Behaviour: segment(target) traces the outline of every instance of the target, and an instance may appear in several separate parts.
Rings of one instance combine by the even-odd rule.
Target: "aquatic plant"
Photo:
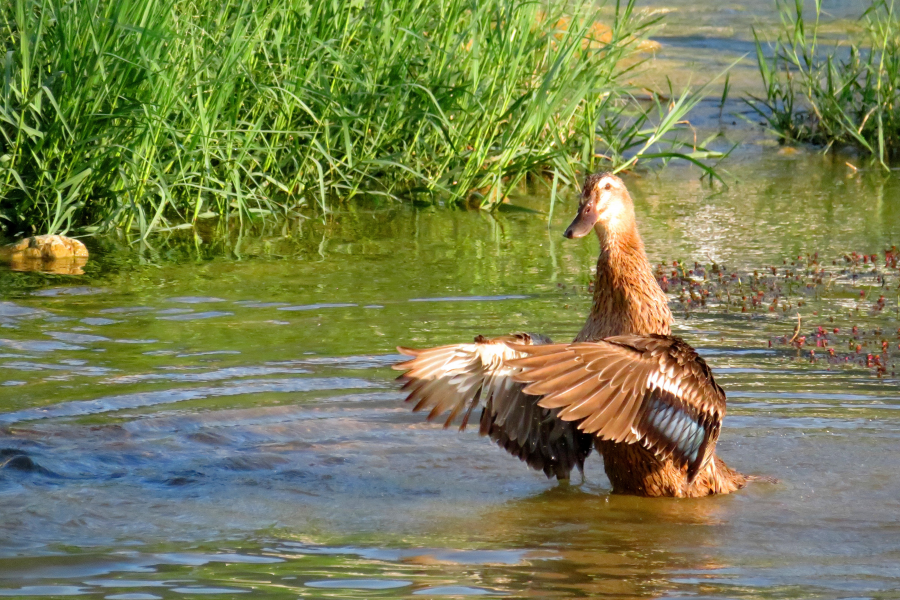
[[[0,76],[0,228],[8,232],[123,229],[145,236],[151,231],[191,226],[206,215],[245,220],[308,211],[327,212],[332,204],[360,194],[493,208],[528,174],[574,181],[579,170],[631,165],[640,157],[683,157],[693,161],[710,156],[690,146],[659,149],[700,95],[684,95],[669,103],[637,101],[625,79],[643,60],[634,53],[657,18],[638,15],[628,0],[607,13],[608,28],[600,26],[593,2],[542,3],[525,0],[336,0],[328,3],[303,0],[126,0],[110,1],[16,0],[0,5],[0,36],[5,62]]]
[[[670,295],[673,312],[683,314],[684,318],[718,312],[740,314],[750,319],[787,320],[792,324],[779,335],[764,335],[758,340],[770,348],[793,349],[796,359],[868,369],[875,377],[895,377],[900,363],[900,333],[896,320],[900,315],[900,249],[893,246],[880,253],[848,252],[830,261],[821,259],[818,252],[784,258],[780,264],[770,264],[752,271],[732,269],[717,263],[706,264],[675,260],[656,265],[655,276],[662,289]],[[585,292],[593,293],[589,285]]]
[[[860,32],[852,39],[826,44],[820,31],[822,0],[815,0],[813,18],[806,17],[803,0],[794,0],[794,4],[780,4],[782,27],[769,57],[766,53],[762,42],[755,32],[757,59],[766,97],[750,99],[749,103],[765,120],[770,128],[786,141],[808,142],[825,146],[846,145],[857,147],[872,155],[883,166],[900,151],[900,23],[894,9],[894,0],[874,0],[859,20]]]

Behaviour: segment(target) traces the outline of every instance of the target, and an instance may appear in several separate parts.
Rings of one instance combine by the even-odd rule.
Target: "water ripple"
[[[88,344],[98,342],[106,342],[111,341],[110,338],[97,335],[65,332],[51,331],[49,332],[45,332],[45,335],[61,341],[76,344]]]
[[[332,378],[300,378],[240,381],[228,386],[152,391],[112,396],[91,400],[64,402],[48,407],[34,408],[0,414],[0,423],[10,424],[16,422],[51,418],[79,416],[193,400],[261,393],[280,393],[317,391],[360,388],[376,388],[384,386],[367,380],[352,378],[330,377]]]
[[[512,300],[529,299],[531,296],[511,294],[512,295],[464,296],[436,297],[432,298],[415,298],[409,299],[409,302],[454,302],[477,301],[493,301]]]
[[[207,319],[225,316],[231,316],[235,313],[228,311],[205,311],[207,312],[180,314],[163,316],[158,316],[157,319],[175,321],[186,321]]]
[[[277,309],[281,311],[305,311],[329,308],[340,308],[355,307],[359,304],[351,303],[317,303],[319,304],[284,306]]]
[[[39,314],[44,314],[44,311],[18,305],[12,302],[0,301],[0,317],[16,317],[31,316]]]
[[[153,373],[126,375],[106,380],[102,383],[112,384],[131,383],[156,380],[165,380],[191,382],[218,381],[246,377],[256,377],[286,374],[308,374],[309,370],[298,368],[249,367],[233,367],[220,369],[213,371],[198,373]]]
[[[225,299],[214,297],[192,296],[183,296],[179,297],[168,298],[169,302],[189,304],[210,303],[225,302]]]
[[[337,589],[383,590],[393,589],[410,586],[413,582],[402,580],[378,579],[337,579],[314,581],[308,581],[303,585],[314,588]]]
[[[68,350],[87,350],[82,346],[74,345],[61,342],[37,340],[22,340],[0,339],[0,346],[4,346],[18,350],[24,351],[45,352]]]

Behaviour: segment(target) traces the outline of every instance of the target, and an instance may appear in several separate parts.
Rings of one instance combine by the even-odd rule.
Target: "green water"
[[[898,185],[871,173],[849,177],[846,166],[810,152],[783,156],[763,145],[745,150],[741,178],[725,191],[699,184],[693,171],[678,169],[628,180],[652,261],[716,262],[749,283],[753,271],[793,269],[809,280],[790,258],[818,252],[831,284],[784,289],[792,308],[741,310],[724,299],[686,310],[672,289],[677,329],[709,359],[730,401],[719,453],[743,472],[777,477],[778,484],[756,484],[732,496],[699,500],[653,500],[610,496],[599,458],[589,459],[583,484],[560,488],[471,432],[445,431],[406,411],[392,382],[393,345],[434,345],[516,330],[541,331],[563,341],[579,330],[591,300],[585,286],[595,257],[596,240],[567,241],[559,235],[575,207],[571,197],[557,204],[553,221],[527,213],[482,214],[401,208],[347,211],[328,221],[295,223],[282,233],[197,247],[187,242],[142,261],[120,252],[100,253],[83,279],[4,273],[9,290],[0,304],[0,446],[28,456],[0,471],[0,595],[141,598],[248,592],[273,597],[390,597],[495,594],[511,597],[753,596],[898,597],[900,536],[896,456],[900,448],[900,393],[892,368],[897,340],[897,269],[847,264],[844,253],[878,253],[900,239]],[[841,330],[832,340],[837,358],[808,361],[810,345],[798,350],[778,340],[794,330],[798,298],[806,336],[820,325]],[[847,348],[859,339],[869,351],[889,339],[882,378]],[[546,198],[522,197],[520,204],[542,206]],[[872,310],[880,293],[886,296],[884,309]]]
[[[472,432],[445,431],[408,412],[393,382],[396,345],[429,346],[524,329],[570,340],[582,325],[591,299],[586,287],[598,248],[595,240],[568,241],[560,235],[575,209],[569,193],[555,205],[553,218],[527,213],[484,214],[369,206],[222,239],[158,239],[144,252],[122,250],[112,240],[94,240],[87,276],[67,277],[0,272],[0,567],[0,595],[30,597],[78,595],[119,600],[196,597],[347,598],[449,597],[487,594],[515,598],[738,597],[900,598],[900,390],[898,386],[898,270],[885,264],[883,250],[900,242],[900,185],[876,172],[856,172],[844,163],[855,158],[786,152],[735,118],[718,122],[718,106],[709,101],[697,118],[741,145],[728,163],[730,188],[709,188],[692,169],[675,168],[628,178],[649,256],[669,279],[676,330],[707,358],[730,401],[718,452],[742,472],[778,478],[727,496],[686,501],[612,496],[599,458],[589,457],[583,482],[561,488]],[[698,33],[667,42],[670,55],[690,51],[706,25],[739,29],[735,15],[768,14],[755,2],[741,12],[730,6],[702,15],[677,7],[674,18],[697,21]],[[681,274],[698,263],[696,292],[710,291],[705,305],[686,304]],[[515,202],[546,211],[548,198],[538,189]],[[800,312],[804,346],[789,344]],[[721,36],[739,46],[747,40],[744,29]],[[853,259],[853,253],[879,255],[875,265]],[[827,334],[828,347],[815,345],[818,326]]]

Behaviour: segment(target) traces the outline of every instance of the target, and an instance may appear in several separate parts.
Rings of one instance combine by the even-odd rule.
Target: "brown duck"
[[[474,342],[419,350],[397,348],[412,358],[393,367],[407,372],[399,377],[415,411],[429,409],[429,421],[447,413],[445,428],[462,414],[461,429],[465,428],[476,405],[483,404],[479,431],[531,466],[559,479],[568,479],[574,466],[580,469],[594,446],[601,455],[614,492],[650,496],[698,497],[735,491],[745,486],[747,478],[730,468],[714,454],[725,409],[725,396],[706,364],[687,343],[670,334],[671,315],[666,296],[656,282],[636,226],[632,199],[620,178],[604,172],[586,178],[577,215],[564,236],[579,239],[594,229],[600,241],[592,310],[582,330],[571,344],[553,344],[547,337],[534,334],[518,334],[490,339],[478,336]]]

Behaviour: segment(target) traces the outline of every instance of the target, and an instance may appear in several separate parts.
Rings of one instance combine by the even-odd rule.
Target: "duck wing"
[[[712,457],[725,412],[725,394],[715,382],[708,366],[687,343],[676,337],[623,335],[592,342],[513,347],[525,357],[507,361],[510,367],[522,369],[512,379],[529,384],[522,391],[542,397],[537,403],[544,408],[558,410],[559,419],[576,423],[579,430],[609,441],[641,444],[661,459],[671,459],[680,467],[687,466],[687,477],[690,482]]]
[[[526,384],[518,382],[512,378],[522,370],[509,365],[508,361],[528,355],[514,348],[550,343],[550,339],[540,335],[523,333],[489,339],[479,335],[471,344],[457,344],[419,350],[399,347],[397,351],[413,358],[397,364],[392,368],[407,371],[397,379],[403,383],[401,390],[408,393],[406,401],[414,404],[413,411],[429,410],[428,421],[442,418],[446,429],[462,414],[460,431],[466,427],[477,404],[483,404],[480,422],[480,434],[488,436],[500,446],[535,469],[544,471],[547,476],[566,480],[574,467],[581,469],[592,448],[592,436],[577,429],[576,425],[558,418],[556,409],[543,408],[537,404],[540,398],[523,392]]]

